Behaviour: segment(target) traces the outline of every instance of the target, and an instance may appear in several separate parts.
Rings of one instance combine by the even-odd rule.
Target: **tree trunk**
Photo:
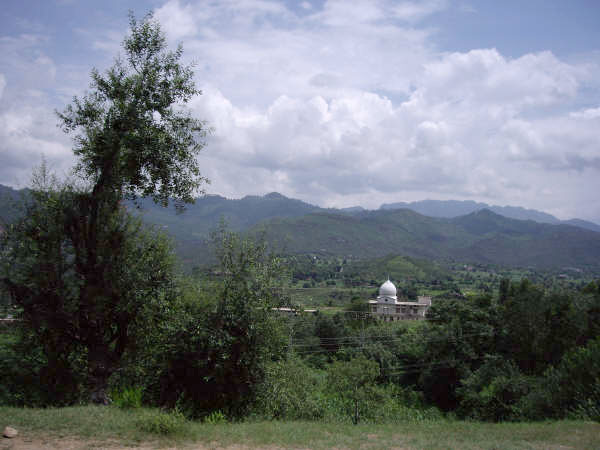
[[[90,349],[88,356],[88,369],[89,399],[91,403],[103,405],[108,405],[111,401],[108,394],[108,381],[114,370],[110,361],[109,348],[104,349]]]

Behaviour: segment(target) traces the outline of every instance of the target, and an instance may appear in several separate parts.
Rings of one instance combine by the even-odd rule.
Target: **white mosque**
[[[424,319],[427,311],[431,305],[431,297],[425,296],[418,296],[418,302],[398,301],[396,287],[389,279],[383,283],[379,289],[379,296],[375,299],[369,300],[369,310],[373,316],[385,321],[408,320],[415,320]]]

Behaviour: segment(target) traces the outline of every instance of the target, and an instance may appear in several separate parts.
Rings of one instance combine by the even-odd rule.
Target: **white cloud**
[[[172,44],[183,41],[185,59],[195,62],[196,79],[204,94],[190,103],[192,111],[215,128],[200,159],[205,174],[213,181],[209,191],[233,197],[277,191],[321,205],[378,207],[383,202],[429,198],[478,200],[498,204],[512,204],[542,209],[562,217],[579,216],[600,221],[600,210],[585,206],[598,203],[595,198],[600,167],[597,124],[600,112],[595,99],[584,98],[586,90],[596,89],[600,67],[588,60],[567,62],[548,51],[509,58],[492,48],[443,53],[436,49],[434,31],[419,27],[420,21],[450,6],[444,1],[355,1],[326,1],[321,8],[305,2],[296,13],[283,2],[262,0],[191,1],[169,0],[155,11]],[[79,89],[89,69],[53,62],[41,36],[0,37],[0,48],[7,56],[0,59],[0,148],[6,168],[0,171],[0,184],[26,168],[43,152],[62,168],[71,163],[68,139],[56,129],[48,90],[63,103]],[[125,32],[109,28],[100,33],[81,33],[93,48],[101,48],[114,56]],[[24,72],[22,81],[15,75]]]
[[[598,108],[588,108],[580,111],[572,112],[570,113],[570,117],[577,119],[591,120],[600,118],[600,107],[596,107]]]
[[[362,202],[363,206],[376,207],[384,201],[420,199],[424,192],[432,198],[472,198],[491,202],[539,207],[558,214],[568,214],[569,208],[556,208],[556,200],[567,195],[541,189],[549,171],[567,184],[564,191],[572,195],[580,178],[569,175],[576,171],[586,179],[600,170],[596,155],[597,133],[595,128],[567,113],[528,119],[527,112],[538,107],[559,104],[577,95],[579,68],[561,62],[549,53],[531,54],[510,61],[492,49],[442,55],[426,66],[422,76],[414,81],[414,90],[406,101],[395,104],[383,95],[359,90],[344,90],[330,96],[280,96],[265,108],[248,109],[238,106],[220,91],[206,88],[205,96],[195,103],[195,111],[215,126],[216,132],[206,151],[212,155],[207,168],[214,179],[212,189],[235,196],[256,188],[256,193],[275,190],[316,203],[341,206]],[[580,197],[589,201],[591,195],[581,191]]]
[[[68,174],[73,162],[69,139],[56,127],[57,120],[51,110],[45,106],[41,107],[29,106],[16,106],[0,112],[0,155],[2,155],[2,163],[0,167],[0,183],[14,185],[21,187],[26,186],[30,179],[33,167],[37,166],[42,162],[42,156],[59,175]]]
[[[445,0],[430,0],[428,1],[421,1],[417,2],[409,1],[402,2],[392,8],[395,17],[399,19],[412,22],[413,21],[417,21],[436,12],[443,10],[447,7]]]
[[[10,92],[10,98],[19,97],[21,85],[37,89],[50,88],[56,80],[57,69],[54,61],[46,54],[47,36],[30,34],[21,34],[16,36],[0,36],[0,70],[13,88]]]
[[[1,101],[4,90],[6,86],[6,80],[5,76],[1,73],[0,74],[0,99]]]
[[[163,30],[172,40],[178,41],[185,37],[196,34],[198,29],[198,22],[195,18],[196,15],[194,9],[190,4],[182,6],[178,0],[171,0],[155,11],[155,17],[160,23]]]

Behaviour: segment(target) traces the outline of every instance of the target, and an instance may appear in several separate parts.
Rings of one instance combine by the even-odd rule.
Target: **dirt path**
[[[33,450],[44,449],[77,450],[110,450],[125,449],[148,450],[152,449],[171,450],[183,449],[184,450],[248,450],[252,449],[267,450],[280,450],[284,447],[271,446],[263,447],[252,447],[241,445],[236,445],[224,447],[215,442],[208,445],[195,443],[183,444],[171,447],[155,442],[130,443],[116,440],[104,440],[84,439],[72,437],[57,438],[53,437],[46,438],[38,437],[28,437],[18,436],[15,438],[9,439],[3,438],[0,442],[0,450]]]

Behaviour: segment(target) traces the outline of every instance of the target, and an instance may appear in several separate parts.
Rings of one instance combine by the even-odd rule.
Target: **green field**
[[[535,449],[566,448],[591,449],[600,447],[600,424],[591,422],[569,421],[530,423],[506,423],[496,424],[460,421],[434,421],[415,423],[361,424],[356,426],[344,423],[254,421],[235,423],[210,424],[195,422],[182,422],[182,426],[171,434],[163,435],[142,431],[143,424],[158,414],[157,410],[148,409],[122,410],[112,407],[85,406],[79,407],[37,409],[0,407],[1,426],[12,425],[20,431],[16,440],[3,439],[0,448],[35,448],[35,444],[47,448],[59,448],[67,442],[70,448],[107,448],[130,447],[159,448],[163,447],[190,448],[220,448],[232,446],[236,448],[356,448],[448,449]]]

